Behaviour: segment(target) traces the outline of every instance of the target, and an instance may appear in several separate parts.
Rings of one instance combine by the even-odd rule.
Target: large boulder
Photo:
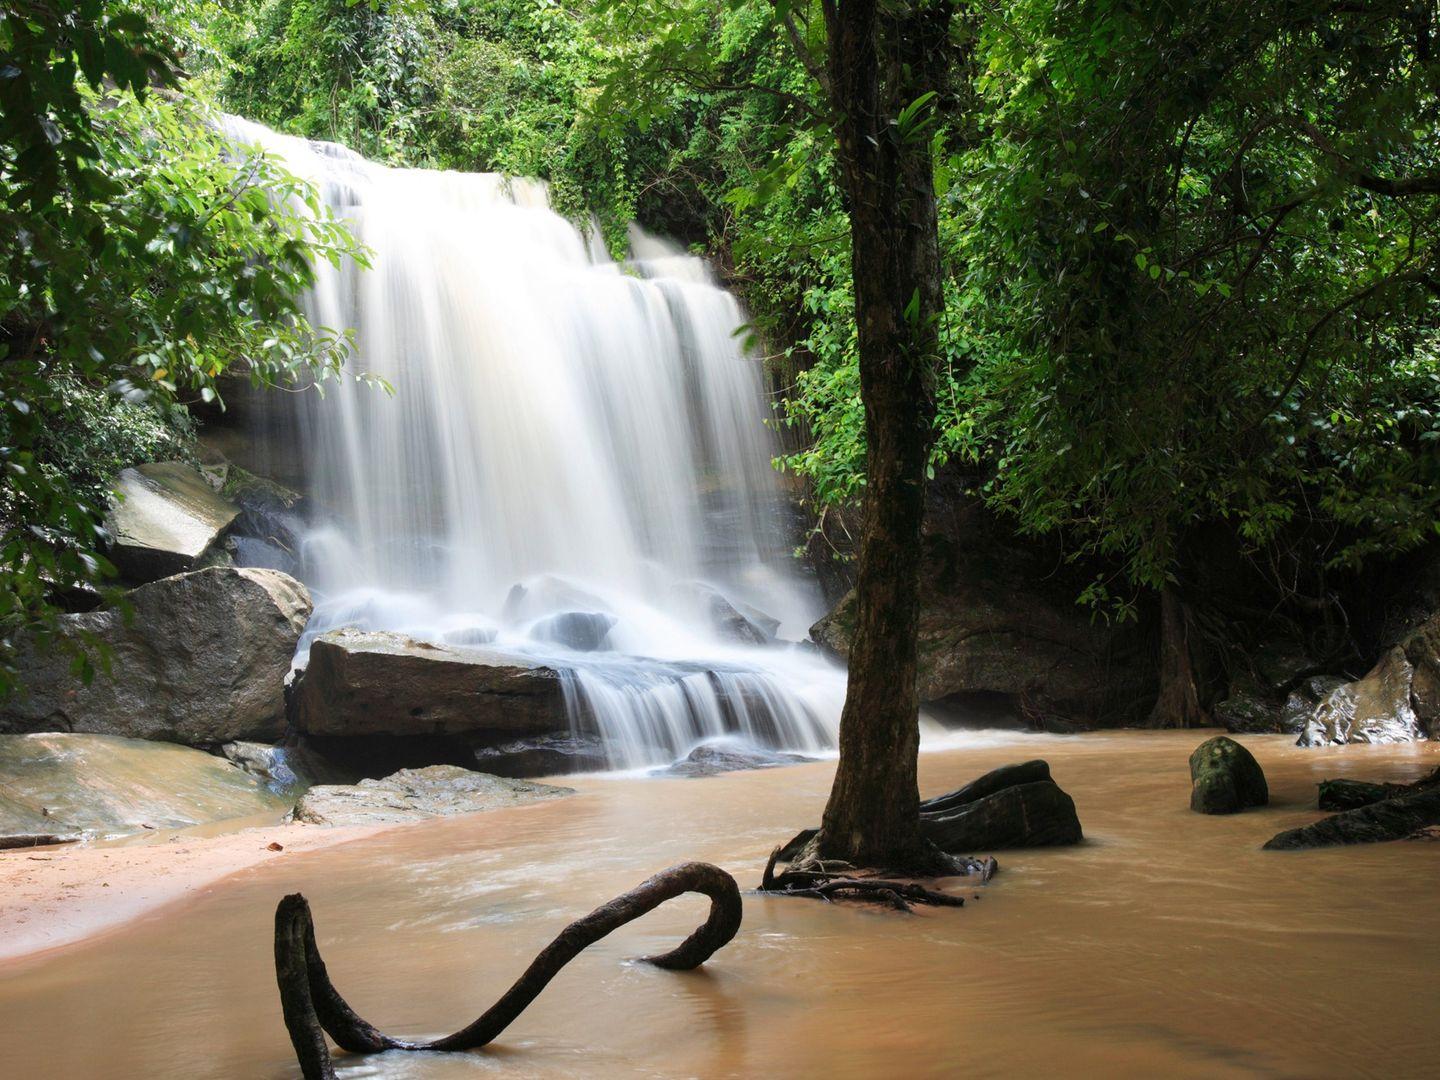
[[[569,720],[559,671],[515,655],[481,647],[460,647],[417,641],[399,633],[343,629],[322,634],[311,643],[308,666],[297,681],[292,697],[291,720],[297,732],[318,736],[441,736],[480,732],[515,737],[569,731]]]
[[[237,739],[275,740],[285,728],[284,685],[299,638],[313,607],[308,592],[298,581],[278,571],[216,567],[165,578],[140,587],[126,595],[131,618],[123,610],[111,609],[61,616],[58,631],[61,640],[42,650],[34,640],[21,643],[19,666],[24,675],[21,692],[0,705],[0,732],[86,732],[209,746]],[[101,648],[109,661],[87,686],[71,672],[72,655],[63,645]]]
[[[542,619],[531,628],[529,636],[534,640],[556,644],[577,651],[599,651],[609,649],[608,634],[617,621],[614,616],[600,612],[571,611],[559,613]],[[447,635],[446,642],[455,643],[454,639]]]
[[[423,768],[401,770],[383,779],[366,779],[355,785],[324,785],[311,788],[297,803],[293,814],[296,821],[324,825],[368,825],[402,823],[514,806],[575,794],[573,789],[493,776],[450,765],[436,765]]]
[[[1406,795],[1385,799],[1323,819],[1310,825],[1279,833],[1264,845],[1265,850],[1291,850],[1329,846],[1380,842],[1410,838],[1440,825],[1440,787],[1430,787]]]
[[[152,829],[176,828],[267,813],[280,814],[290,805],[231,762],[196,749],[169,744],[100,735],[56,733],[0,736],[0,847],[7,846],[2,838],[43,834],[69,839],[112,837]]]
[[[109,555],[123,579],[135,582],[147,582],[196,569],[221,556],[217,545],[241,510],[218,493],[202,473],[181,461],[142,464],[122,471],[114,483],[115,498],[105,524],[112,539]]]
[[[1268,786],[1261,768],[1251,753],[1237,742],[1225,736],[1217,736],[1206,741],[1193,752],[1189,760],[1192,781],[1191,810],[1207,814],[1225,814],[1268,804]]]
[[[697,580],[678,583],[674,588],[677,597],[690,608],[698,619],[707,624],[722,638],[746,644],[764,644],[774,639],[780,624],[778,620],[754,608],[737,601],[733,601],[711,585]]]
[[[1298,741],[1303,746],[1409,742],[1427,737],[1427,729],[1421,722],[1413,706],[1411,692],[1414,670],[1403,648],[1397,645],[1388,650],[1370,672],[1361,679],[1337,688],[1324,698],[1309,717]]]

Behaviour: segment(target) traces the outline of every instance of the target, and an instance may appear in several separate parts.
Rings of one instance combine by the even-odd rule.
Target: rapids
[[[318,602],[309,636],[343,625],[401,631],[421,639],[494,643],[566,671],[573,724],[598,731],[616,768],[668,762],[704,739],[733,733],[775,748],[815,752],[833,746],[844,679],[833,665],[794,645],[820,612],[814,589],[797,571],[776,475],[761,361],[742,346],[745,314],[702,261],[633,227],[629,258],[613,262],[595,226],[583,231],[551,210],[544,183],[492,175],[383,167],[338,146],[285,136],[238,118],[226,118],[231,137],[260,145],[315,184],[325,202],[373,253],[371,270],[319,263],[307,307],[315,324],[356,331],[352,369],[386,379],[395,396],[348,380],[326,393],[261,406],[296,411],[308,488],[335,522],[312,533],[304,551],[305,574]],[[614,618],[603,651],[578,651],[546,636],[548,618],[576,611]],[[761,625],[764,612],[778,621],[779,643],[737,642],[708,615],[716,590]]]
[[[1043,756],[1076,803],[1088,840],[1077,848],[1000,852],[1001,871],[980,901],[910,914],[748,894],[740,935],[700,970],[680,975],[627,961],[671,947],[703,917],[703,899],[672,902],[588,950],[485,1053],[340,1057],[342,1078],[922,1077],[989,1076],[1224,1077],[1433,1076],[1440,892],[1434,843],[1408,842],[1294,853],[1258,850],[1273,832],[1314,820],[1315,782],[1328,776],[1415,778],[1440,763],[1440,744],[1298,749],[1282,737],[1244,738],[1270,777],[1272,806],[1225,818],[1189,811],[1187,757],[1204,732],[1123,732],[1081,736],[969,736],[966,746],[921,755],[922,794],[937,794],[1001,763]],[[272,912],[281,895],[300,888],[313,902],[321,948],[338,987],[363,1015],[395,1034],[436,1034],[461,1026],[485,1009],[565,923],[670,864],[692,858],[715,861],[751,888],[772,845],[819,817],[834,768],[822,763],[696,780],[572,777],[578,797],[426,824],[306,855],[288,853],[121,931],[81,945],[0,967],[0,1076],[41,1080],[282,1080],[299,1076],[281,1018],[271,959]]]

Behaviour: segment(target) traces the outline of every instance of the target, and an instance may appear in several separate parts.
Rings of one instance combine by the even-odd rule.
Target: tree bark
[[[847,695],[840,726],[840,758],[834,783],[810,857],[862,866],[936,872],[938,854],[919,833],[917,649],[921,540],[927,467],[935,415],[933,384],[938,351],[937,321],[944,307],[929,135],[903,131],[897,122],[899,112],[926,93],[938,90],[947,56],[951,3],[928,0],[880,4],[877,0],[825,0],[831,106],[837,120],[838,159],[849,205],[858,354],[867,443],[867,484],[856,590],[856,628],[850,653]]]
[[[1212,720],[1200,704],[1190,649],[1188,608],[1174,588],[1167,586],[1161,592],[1160,634],[1159,693],[1146,725],[1158,728],[1190,728],[1211,726]]]

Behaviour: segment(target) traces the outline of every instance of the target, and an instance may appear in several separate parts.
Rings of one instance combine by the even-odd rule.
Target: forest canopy
[[[1090,577],[1079,598],[1107,617],[1133,618],[1165,590],[1193,591],[1196,559],[1219,535],[1241,552],[1265,590],[1257,605],[1323,610],[1340,577],[1433,541],[1440,523],[1440,249],[1440,80],[1434,0],[1282,4],[1013,0],[955,7],[950,74],[894,117],[899,136],[930,145],[945,273],[932,470],[955,469],[1018,533],[1053,536]],[[856,362],[848,219],[825,101],[821,4],[757,0],[441,0],[251,0],[159,7],[95,0],[81,4],[19,3],[5,14],[0,165],[5,468],[2,624],[10,631],[52,611],[57,588],[104,574],[95,527],[105,473],[126,455],[112,446],[64,459],[44,442],[80,395],[101,395],[90,408],[144,407],[131,456],[158,453],[186,427],[173,404],[210,395],[234,363],[262,382],[338,363],[344,334],[307,325],[297,304],[311,258],[354,253],[345,235],[274,162],[227,153],[212,123],[217,108],[396,163],[535,175],[550,182],[555,208],[575,218],[595,214],[617,252],[632,218],[708,253],[747,303],[774,372],[788,447],[778,464],[803,480],[817,521],[864,498],[865,433]]]

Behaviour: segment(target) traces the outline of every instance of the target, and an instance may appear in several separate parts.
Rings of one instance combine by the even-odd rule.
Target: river
[[[488,1052],[454,1055],[395,1054],[342,1059],[342,1077],[916,1077],[1017,1075],[1371,1077],[1434,1076],[1436,991],[1440,989],[1440,845],[1420,841],[1292,854],[1258,850],[1272,833],[1314,819],[1315,782],[1329,776],[1411,779],[1440,764],[1440,745],[1296,749],[1283,737],[1245,738],[1269,775],[1272,806],[1232,817],[1203,817],[1188,811],[1187,753],[1205,736],[1195,732],[1126,732],[1067,737],[980,734],[921,756],[922,794],[939,793],[1001,763],[1043,756],[1076,802],[1088,841],[1072,849],[1000,852],[1001,874],[964,908],[902,913],[748,894],[740,935],[698,972],[677,975],[627,961],[669,947],[701,919],[705,902],[695,897],[670,904],[582,954]],[[572,778],[578,797],[403,829],[330,850],[280,858],[106,937],[0,968],[0,1076],[33,1080],[297,1077],[272,978],[271,921],[276,900],[296,888],[310,896],[330,974],[361,1013],[393,1034],[436,1034],[462,1026],[489,1005],[562,925],[661,868],[684,859],[714,860],[752,888],[770,847],[819,816],[834,763],[697,780]]]

